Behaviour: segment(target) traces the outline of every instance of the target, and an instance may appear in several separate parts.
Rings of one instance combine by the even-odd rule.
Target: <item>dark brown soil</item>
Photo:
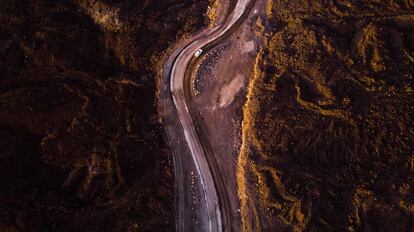
[[[189,0],[109,1],[60,1],[56,0],[16,1],[1,0],[0,6],[0,231],[174,231],[173,180],[171,158],[163,138],[155,106],[156,88],[156,66],[166,48],[184,33],[193,32],[205,24],[203,13],[208,5],[206,1]]]
[[[263,231],[414,231],[414,94],[414,5],[412,1],[311,1],[282,1],[273,1],[273,12],[270,22],[271,30],[260,64],[260,72],[251,90],[253,98],[246,112],[246,117],[252,117],[250,127],[244,130],[251,133],[249,148],[248,185],[259,219],[257,223]]]

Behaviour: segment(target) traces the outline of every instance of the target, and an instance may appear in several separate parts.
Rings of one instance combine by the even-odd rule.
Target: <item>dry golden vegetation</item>
[[[414,54],[414,3],[410,1],[292,1],[274,0],[272,6],[269,34],[263,52],[259,77],[252,79],[246,106],[243,132],[244,146],[242,150],[243,159],[248,160],[243,163],[244,185],[249,191],[243,193],[245,205],[250,212],[257,210],[258,223],[254,219],[254,214],[250,213],[251,221],[263,231],[412,231],[414,210],[414,163],[414,100],[413,96]]]
[[[207,16],[209,21],[209,26],[210,28],[214,27],[218,14],[218,9],[220,6],[222,0],[210,0],[210,4],[209,4],[207,12]]]

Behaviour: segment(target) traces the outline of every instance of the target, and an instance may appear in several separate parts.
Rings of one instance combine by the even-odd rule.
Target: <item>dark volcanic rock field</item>
[[[0,5],[0,221],[0,231],[174,231],[173,188],[173,178],[171,158],[163,138],[155,107],[156,87],[156,67],[161,60],[162,52],[182,34],[192,32],[205,24],[203,13],[208,5],[206,1],[187,0],[85,1],[15,1],[1,0]]]

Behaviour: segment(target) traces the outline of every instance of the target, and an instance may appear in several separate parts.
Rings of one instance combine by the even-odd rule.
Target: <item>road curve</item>
[[[180,123],[183,129],[184,135],[192,156],[201,184],[204,198],[207,210],[208,224],[206,228],[211,232],[218,232],[223,231],[222,212],[220,208],[218,195],[213,176],[208,163],[205,152],[195,128],[193,122],[185,96],[184,92],[185,86],[185,76],[187,68],[195,53],[198,49],[203,48],[218,39],[229,31],[243,15],[247,9],[251,0],[238,0],[234,9],[223,24],[215,29],[207,35],[193,41],[180,52],[176,58],[171,70],[170,77],[170,90]]]

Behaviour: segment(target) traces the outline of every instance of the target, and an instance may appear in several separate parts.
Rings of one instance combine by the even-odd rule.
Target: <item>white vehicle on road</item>
[[[203,52],[202,49],[198,49],[195,53],[194,55],[195,57],[199,57],[202,53]]]

